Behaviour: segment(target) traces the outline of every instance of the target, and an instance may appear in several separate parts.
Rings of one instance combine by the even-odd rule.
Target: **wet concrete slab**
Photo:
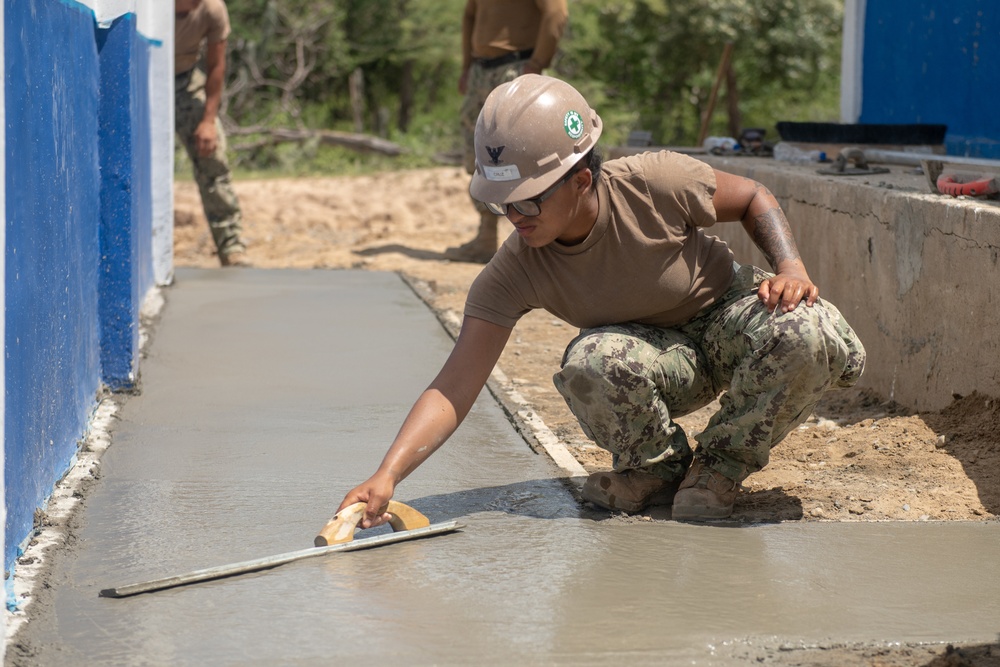
[[[454,438],[398,489],[398,497],[437,522],[459,518],[467,527],[457,533],[289,564],[278,569],[123,599],[99,598],[100,589],[309,547],[347,490],[373,472],[413,401],[433,378],[452,342],[425,306],[394,273],[180,270],[142,366],[142,393],[125,403],[98,481],[78,515],[74,541],[54,562],[50,585],[18,640],[28,651],[8,651],[8,664],[166,665],[489,664],[739,664],[748,646],[887,645],[896,642],[994,642],[1000,623],[1000,524],[786,524],[738,527],[631,521],[581,510],[548,458],[533,454],[486,391]]]

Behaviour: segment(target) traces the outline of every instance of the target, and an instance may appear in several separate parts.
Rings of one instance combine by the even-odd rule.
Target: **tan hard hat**
[[[602,121],[580,93],[568,83],[555,78],[534,74],[527,74],[499,86],[489,95],[479,115],[475,131],[476,168],[470,184],[470,195],[481,202],[507,203],[530,198],[538,195],[554,184],[593,148],[601,134]]]

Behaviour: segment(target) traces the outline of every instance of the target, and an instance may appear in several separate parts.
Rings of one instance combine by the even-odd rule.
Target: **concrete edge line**
[[[493,370],[486,385],[515,428],[532,450],[538,453],[544,452],[565,473],[564,480],[577,490],[581,487],[588,474],[586,470],[552,431],[517,390],[503,371],[497,366]],[[400,273],[401,278],[432,312],[452,339],[456,339],[461,327],[461,320],[454,311],[443,311],[439,314],[432,306],[433,293],[426,282],[404,273]]]
[[[17,560],[11,578],[12,602],[18,606],[13,611],[6,604],[4,611],[6,618],[5,638],[9,643],[30,620],[31,607],[37,597],[36,592],[49,572],[52,557],[59,548],[66,545],[72,517],[83,499],[85,487],[100,477],[100,458],[111,444],[111,428],[124,401],[131,392],[107,393],[102,389],[83,438],[69,469],[55,485],[51,494],[42,507],[46,519],[39,531],[29,538],[28,546]],[[144,356],[151,339],[149,328],[155,323],[165,304],[161,288],[153,286],[144,299],[140,309],[139,356]]]

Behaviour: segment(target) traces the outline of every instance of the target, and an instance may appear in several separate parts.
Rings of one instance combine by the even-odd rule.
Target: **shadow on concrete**
[[[354,251],[354,254],[367,257],[393,253],[401,254],[419,260],[442,260],[449,259],[442,253],[421,249],[417,249],[397,244],[388,244]]]
[[[433,522],[456,520],[472,514],[484,512],[496,512],[541,519],[581,518],[585,516],[582,509],[567,490],[560,478],[542,478],[495,486],[483,487],[410,499],[404,501],[427,516]]]
[[[464,516],[481,512],[498,512],[540,519],[580,518],[601,521],[614,517],[628,516],[623,513],[609,511],[579,501],[561,478],[528,480],[505,485],[484,487],[417,498],[404,501],[429,517],[432,522],[459,520]],[[804,515],[800,499],[777,488],[742,494],[739,498],[731,520],[710,523],[714,526],[728,526],[735,527],[800,520]],[[636,516],[664,521],[672,519],[670,505],[652,507]]]

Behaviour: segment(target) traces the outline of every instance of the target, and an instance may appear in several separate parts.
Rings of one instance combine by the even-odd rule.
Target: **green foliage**
[[[734,43],[732,63],[747,126],[772,127],[778,121],[835,117],[839,92],[839,59],[843,1],[835,0],[577,0],[571,19],[571,33],[564,42],[559,68],[573,80],[591,75],[601,81],[611,102],[635,111],[634,129],[652,130],[659,144],[694,144],[726,43]],[[710,126],[723,132],[725,122]],[[723,92],[715,110],[719,116]]]
[[[442,154],[457,152],[460,142],[458,126],[461,16],[466,0],[244,0],[228,3],[233,24],[226,112],[230,125],[261,130],[276,127],[331,129],[377,134],[408,148],[404,158],[389,158],[322,146],[272,146],[238,153],[240,168],[322,173],[385,163],[413,166],[432,164]],[[843,0],[569,0],[570,23],[550,74],[574,83],[600,113],[605,124],[604,146],[622,143],[634,129],[651,130],[657,144],[690,145],[695,142],[726,42],[734,43],[732,63],[744,127],[765,127],[774,139],[773,124],[780,120],[834,120],[838,115],[840,43]],[[726,134],[726,85],[722,85],[709,133]],[[352,99],[351,73],[364,80]]]

